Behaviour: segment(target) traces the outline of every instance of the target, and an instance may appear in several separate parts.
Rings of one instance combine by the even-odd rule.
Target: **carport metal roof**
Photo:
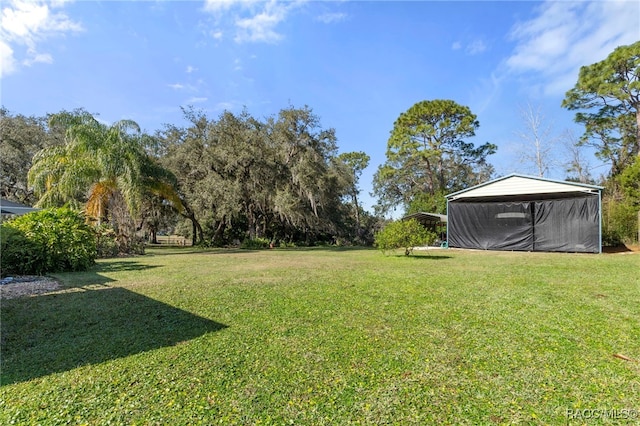
[[[507,197],[511,197],[518,198],[544,194],[545,196],[550,198],[572,194],[597,194],[604,188],[600,186],[591,185],[574,182],[570,182],[517,174],[512,174],[447,195],[446,197],[448,201],[453,201],[463,199]]]
[[[435,225],[439,223],[447,223],[447,216],[445,215],[433,213],[418,212],[402,217],[402,220],[416,219],[416,220],[424,225]]]

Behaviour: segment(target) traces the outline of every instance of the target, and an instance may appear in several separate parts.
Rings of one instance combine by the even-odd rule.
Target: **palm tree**
[[[182,204],[175,190],[175,177],[150,159],[144,150],[140,128],[133,120],[121,120],[108,127],[101,123],[88,113],[81,112],[74,114],[63,113],[51,116],[50,125],[61,125],[66,128],[65,145],[41,150],[34,158],[33,165],[29,172],[28,179],[39,199],[37,206],[44,207],[66,203],[84,204],[85,213],[99,224],[106,218],[111,218],[125,244],[135,229],[133,218],[137,218],[144,198],[153,194],[167,200],[178,211],[182,210]]]

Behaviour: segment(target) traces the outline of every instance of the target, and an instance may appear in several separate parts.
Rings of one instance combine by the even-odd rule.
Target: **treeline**
[[[640,41],[626,46],[619,46],[602,61],[581,68],[577,82],[573,88],[567,92],[562,106],[570,110],[576,111],[575,121],[584,126],[585,132],[576,144],[580,146],[588,146],[594,149],[596,157],[610,165],[609,173],[599,183],[605,187],[603,198],[603,237],[605,245],[616,245],[620,243],[638,242],[640,238]]]
[[[334,129],[324,129],[310,108],[289,107],[263,120],[258,120],[246,111],[236,115],[228,111],[213,119],[194,109],[184,109],[185,126],[168,125],[152,134],[143,133],[135,122],[124,120],[107,127],[85,110],[64,111],[43,117],[26,117],[1,109],[2,151],[2,178],[0,192],[3,198],[41,207],[69,205],[82,209],[107,233],[109,228],[117,235],[121,250],[130,251],[136,247],[136,235],[146,234],[154,241],[158,232],[175,232],[192,238],[193,243],[217,246],[242,243],[287,245],[338,244],[371,244],[378,219],[359,206],[358,180],[370,158],[363,152],[339,153]]]
[[[167,231],[190,237],[194,244],[218,246],[243,243],[253,245],[371,244],[384,220],[363,210],[359,202],[359,179],[370,158],[364,151],[339,154],[335,130],[323,128],[318,117],[308,107],[298,108],[291,106],[268,118],[256,119],[246,110],[238,114],[226,111],[214,119],[192,108],[184,109],[185,126],[168,125],[152,134],[142,132],[135,122],[125,120],[106,126],[85,110],[65,111],[43,117],[27,117],[0,110],[1,197],[42,207],[67,205],[83,210],[99,227],[101,235],[115,234],[120,250],[135,251],[139,245],[135,235],[148,234],[153,242],[158,232]],[[585,132],[573,145],[578,150],[585,146],[592,148],[597,158],[611,166],[608,173],[595,182],[577,154],[566,173],[582,182],[603,184],[603,233],[605,245],[637,241],[640,191],[640,42],[616,48],[604,61],[582,67],[576,85],[566,93],[562,106],[576,112],[575,121],[584,126]],[[445,195],[486,181],[495,176],[488,158],[498,147],[488,141],[480,145],[469,143],[480,123],[469,108],[450,100],[420,101],[399,115],[388,138],[386,160],[375,173],[372,189],[379,202],[375,209],[380,216],[400,206],[407,213],[422,211],[445,213]],[[536,144],[534,154],[541,154]]]
[[[299,108],[289,107],[264,120],[258,120],[245,111],[237,115],[227,111],[216,119],[210,119],[204,114],[188,108],[183,112],[189,124],[185,127],[169,126],[157,133],[150,151],[158,161],[177,176],[179,193],[199,220],[191,223],[197,239],[215,245],[224,245],[236,241],[265,239],[278,244],[308,244],[322,243],[371,244],[375,218],[360,207],[358,201],[358,178],[370,159],[364,152],[338,154],[337,140],[334,129],[324,129],[316,116],[309,107]]]

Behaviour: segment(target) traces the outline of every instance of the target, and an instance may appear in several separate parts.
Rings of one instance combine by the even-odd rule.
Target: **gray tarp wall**
[[[599,198],[597,194],[567,198],[561,198],[541,200],[509,201],[471,201],[467,199],[448,202],[448,246],[452,247],[493,250],[576,252],[600,253],[600,221]]]

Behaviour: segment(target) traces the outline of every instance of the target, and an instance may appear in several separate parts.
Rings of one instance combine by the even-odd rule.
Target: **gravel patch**
[[[7,277],[0,280],[0,299],[14,299],[14,298],[30,296],[54,291],[60,288],[60,284],[53,278],[44,276],[20,276],[16,277]]]

